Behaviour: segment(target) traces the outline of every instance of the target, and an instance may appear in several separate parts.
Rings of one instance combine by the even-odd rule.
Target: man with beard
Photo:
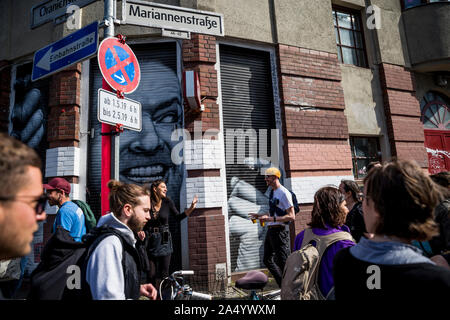
[[[111,232],[110,236],[99,238],[100,242],[94,243],[88,253],[86,273],[86,280],[89,286],[93,300],[114,300],[137,299],[143,295],[155,300],[157,293],[156,289],[150,284],[141,284],[141,260],[135,246],[136,240],[135,235],[142,230],[145,225],[150,219],[150,198],[148,190],[138,185],[121,183],[112,179],[108,184],[110,190],[109,199],[111,213],[102,217],[98,223],[97,228],[107,228]]]
[[[24,256],[31,252],[31,244],[34,232],[38,230],[38,222],[45,220],[46,214],[44,210],[46,199],[43,195],[41,165],[41,161],[34,150],[17,140],[1,132],[0,137],[0,260],[12,259]],[[0,289],[0,300],[3,298]]]
[[[48,184],[44,184],[44,189],[46,189],[49,205],[52,206],[57,205],[59,209],[53,226],[53,232],[55,232],[57,227],[60,226],[67,230],[75,241],[81,242],[81,238],[86,232],[85,217],[82,209],[70,200],[69,196],[71,189],[69,182],[63,178],[56,177],[50,180]]]

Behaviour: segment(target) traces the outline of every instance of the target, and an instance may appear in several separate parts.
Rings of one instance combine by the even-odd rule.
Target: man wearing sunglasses
[[[44,209],[46,199],[43,196],[43,191],[41,167],[41,160],[34,150],[17,140],[3,133],[0,133],[0,260],[9,259],[25,256],[31,252],[31,244],[34,232],[38,230],[38,222],[45,220],[46,216]]]
[[[68,181],[63,178],[57,177],[50,180],[48,184],[44,184],[48,201],[51,206],[57,205],[59,207],[53,227],[53,232],[55,232],[57,227],[60,226],[67,230],[75,241],[80,242],[82,237],[86,232],[85,217],[81,208],[71,201],[69,195],[71,191],[71,187]]]

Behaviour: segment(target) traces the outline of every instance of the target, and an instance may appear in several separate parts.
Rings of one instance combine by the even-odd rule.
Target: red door
[[[432,130],[425,130],[425,146],[427,150],[429,165],[429,170],[430,174],[434,174],[443,171],[450,171],[450,134],[448,131]]]

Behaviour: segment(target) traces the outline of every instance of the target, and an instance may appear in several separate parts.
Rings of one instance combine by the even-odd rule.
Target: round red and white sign
[[[106,82],[114,89],[124,93],[131,93],[135,91],[139,84],[140,80],[140,69],[138,61],[134,53],[128,45],[119,41],[118,38],[112,37],[104,39],[100,44],[97,57],[100,70]]]

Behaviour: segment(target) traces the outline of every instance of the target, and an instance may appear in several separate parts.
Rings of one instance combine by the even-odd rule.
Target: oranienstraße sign
[[[34,28],[47,22],[53,20],[66,14],[67,7],[71,5],[75,5],[81,8],[89,4],[99,0],[49,0],[35,6],[31,10],[31,28]]]
[[[205,34],[219,36],[224,36],[223,15],[218,13],[195,10],[181,7],[158,4],[154,3],[135,0],[124,0],[122,3],[122,19],[124,23],[128,24],[165,29],[185,31],[195,33]]]

